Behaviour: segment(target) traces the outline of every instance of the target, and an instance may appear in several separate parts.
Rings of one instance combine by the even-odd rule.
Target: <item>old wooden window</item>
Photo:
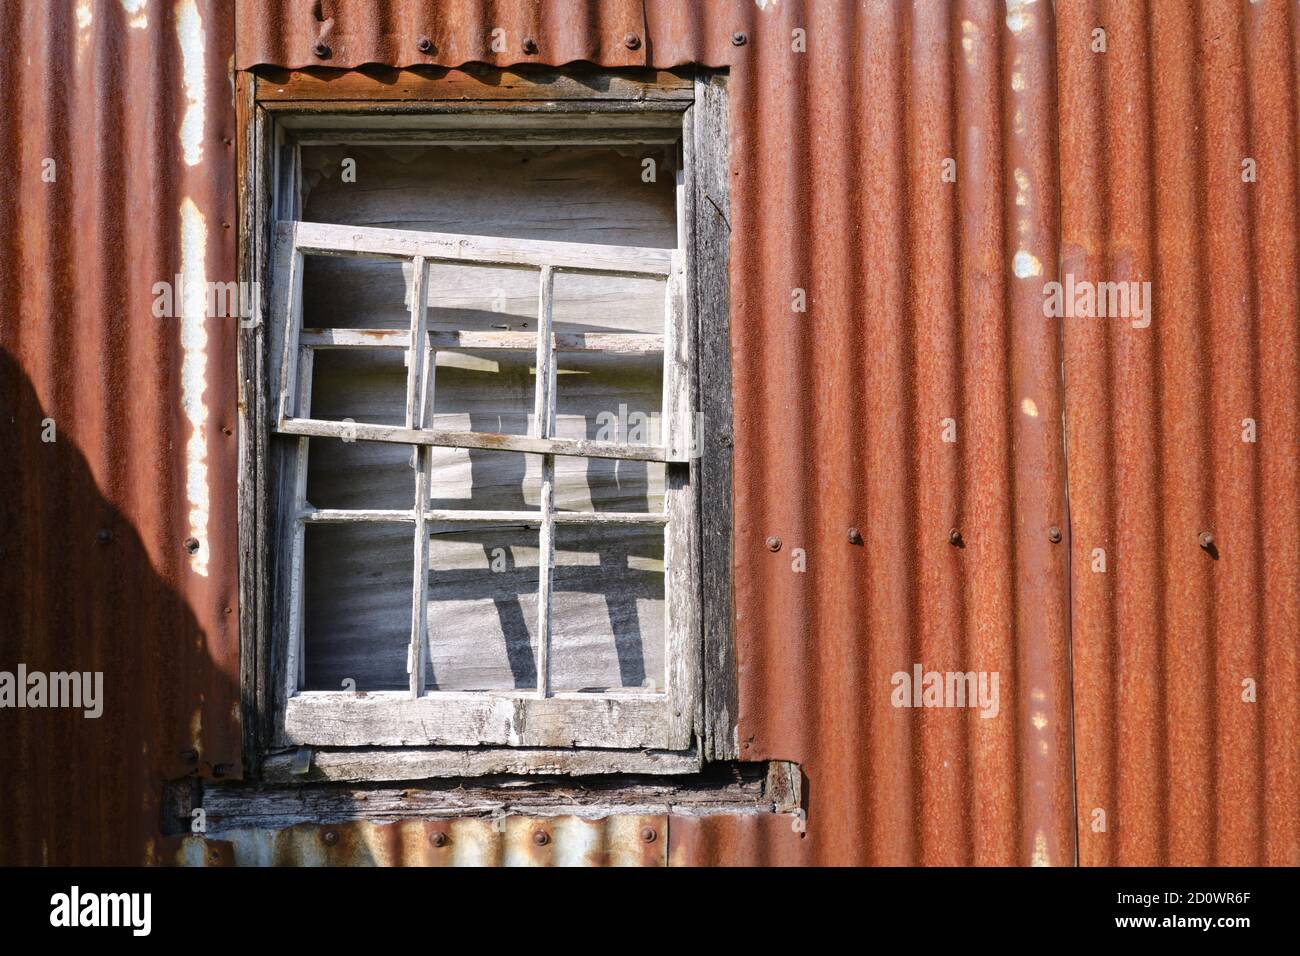
[[[276,114],[267,143],[273,196],[266,199],[268,318],[260,343],[266,364],[271,621],[268,700],[275,706],[269,745],[432,753],[455,747],[540,755],[538,767],[582,771],[582,751],[640,755],[599,767],[680,771],[699,766],[706,732],[701,481],[705,423],[696,307],[699,164],[711,155],[706,179],[725,188],[724,148],[695,149],[697,81],[685,80],[656,103],[635,90],[626,102],[569,102],[544,119],[506,103],[393,122],[391,117]],[[522,766],[517,755],[473,764],[490,773]]]

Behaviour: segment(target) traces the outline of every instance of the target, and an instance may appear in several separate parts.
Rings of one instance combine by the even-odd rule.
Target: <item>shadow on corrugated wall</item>
[[[158,806],[163,779],[194,773],[234,776],[240,772],[235,507],[235,341],[233,320],[203,321],[204,281],[234,280],[234,113],[229,74],[233,40],[231,4],[185,0],[127,11],[121,3],[0,5],[0,163],[7,180],[0,212],[0,389],[3,393],[0,505],[0,669],[102,671],[106,707],[98,720],[65,710],[0,710],[0,861],[8,863],[139,863],[162,857]],[[154,285],[184,274],[190,290],[156,318]]]

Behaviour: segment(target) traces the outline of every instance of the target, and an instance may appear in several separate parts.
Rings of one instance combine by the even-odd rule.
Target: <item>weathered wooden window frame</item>
[[[461,236],[452,250],[435,235],[331,226],[280,227],[298,235],[283,244],[290,264],[304,252],[334,254],[375,250],[415,262],[414,282],[419,283],[426,262],[441,259],[520,261],[520,251],[539,272],[539,318],[546,318],[548,280],[555,268],[659,273],[681,284],[683,343],[696,367],[681,389],[664,380],[666,446],[613,446],[555,439],[544,433],[506,439],[424,429],[422,388],[408,389],[408,429],[321,422],[295,417],[298,387],[281,392],[276,374],[283,356],[290,356],[289,383],[303,354],[309,371],[311,349],[352,345],[336,333],[309,335],[305,343],[276,342],[274,323],[255,322],[241,334],[241,532],[246,742],[254,754],[304,744],[330,748],[333,766],[367,767],[366,778],[517,772],[690,772],[705,760],[736,757],[730,593],[730,379],[727,341],[725,80],[718,76],[601,74],[576,81],[556,70],[537,78],[505,74],[484,78],[453,71],[431,76],[401,72],[416,79],[400,101],[385,100],[393,86],[350,74],[339,99],[323,99],[319,73],[264,77],[240,73],[241,274],[269,289],[278,221],[297,219],[299,198],[298,149],[307,142],[525,142],[530,143],[683,142],[685,178],[678,192],[678,250],[637,250],[610,263],[591,259],[593,250],[563,249],[571,244],[484,240],[468,252]],[[699,409],[704,455],[690,462],[680,548],[690,556],[686,568],[665,553],[666,596],[673,614],[674,573],[690,581],[689,602],[675,610],[690,622],[682,655],[666,647],[669,684],[692,688],[687,707],[670,695],[515,692],[436,693],[455,707],[429,712],[415,665],[410,691],[347,696],[345,713],[333,712],[341,693],[293,694],[287,635],[284,551],[266,546],[310,522],[373,517],[312,511],[273,526],[271,501],[299,480],[284,447],[306,444],[269,439],[269,423],[290,435],[335,435],[411,443],[419,450],[435,445],[505,448],[555,455],[637,457],[668,462],[686,462],[693,411]],[[541,369],[554,369],[538,329],[537,421],[546,429],[548,396]],[[385,347],[405,347],[422,333],[422,309],[413,309],[411,330]],[[558,520],[616,520],[605,514],[552,516],[542,534]],[[449,517],[413,507],[409,519],[417,523]],[[557,350],[592,346],[576,337],[555,342]],[[417,381],[423,349],[411,353],[411,381]],[[417,610],[413,605],[414,646],[423,649]],[[504,729],[486,741],[476,729],[485,725]],[[516,98],[500,98],[505,75]],[[556,98],[557,84],[571,91],[572,99]],[[267,768],[286,764],[272,753]],[[263,294],[262,310],[277,313]]]

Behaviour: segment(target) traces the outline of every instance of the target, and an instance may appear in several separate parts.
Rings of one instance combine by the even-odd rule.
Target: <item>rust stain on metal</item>
[[[239,865],[244,866],[536,866],[665,866],[668,858],[668,839],[645,840],[644,831],[669,834],[668,816],[625,814],[596,819],[567,816],[543,817],[455,818],[433,821],[405,821],[383,824],[364,821],[331,824],[327,826],[302,825],[280,830],[242,829],[186,838],[167,844],[168,861],[187,866]]]

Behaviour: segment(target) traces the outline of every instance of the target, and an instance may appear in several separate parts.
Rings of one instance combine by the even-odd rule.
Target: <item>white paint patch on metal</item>
[[[184,162],[190,166],[198,165],[202,158],[202,143],[204,131],[205,88],[204,77],[205,62],[203,23],[194,0],[181,0],[175,8],[177,34],[182,56],[182,78],[187,104],[179,132]]]
[[[143,29],[148,27],[148,17],[145,11],[147,0],[120,0],[122,7],[128,15],[127,26],[132,29]]]
[[[187,196],[180,206],[182,290],[178,290],[181,297],[181,342],[183,353],[181,375],[181,399],[183,412],[192,429],[186,445],[186,492],[189,505],[189,533],[199,544],[190,556],[191,569],[205,578],[208,574],[209,546],[207,533],[209,513],[209,490],[207,460],[207,425],[208,411],[205,400],[207,361],[207,333],[205,325],[207,302],[206,257],[207,229],[205,218],[191,199]]]

